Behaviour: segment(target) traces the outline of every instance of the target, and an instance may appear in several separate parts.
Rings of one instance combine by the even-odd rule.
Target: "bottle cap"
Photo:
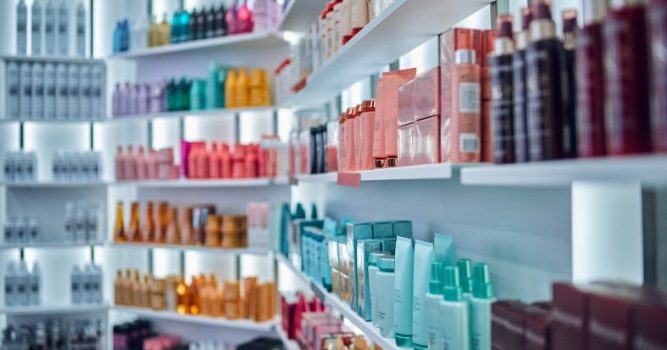
[[[497,22],[497,38],[504,38],[513,39],[513,17],[509,14],[505,14],[507,15],[502,15],[498,17]]]
[[[493,283],[492,285],[489,269],[487,264],[483,263],[479,263],[474,266],[473,279],[473,297],[481,299],[489,299],[493,298]]]
[[[397,346],[402,347],[411,348],[413,347],[412,336],[413,335],[409,335],[395,334],[395,342]]]
[[[472,263],[470,259],[460,259],[457,263],[459,278],[463,293],[472,293]]]
[[[561,14],[563,33],[575,33],[578,27],[577,20],[577,9],[564,9]]]
[[[429,284],[429,293],[439,295],[443,293],[443,263],[439,261],[435,261],[431,263],[431,276]]]
[[[461,287],[459,271],[458,267],[454,266],[448,266],[444,268],[443,299],[447,301],[463,301],[463,291]]]
[[[525,31],[529,30],[530,24],[532,20],[532,13],[530,8],[528,7],[523,7],[521,10],[521,27],[522,31]]]
[[[378,260],[377,265],[379,269],[385,272],[393,272],[395,267],[395,257],[392,255],[385,254],[379,257],[378,256]]]
[[[375,110],[375,99],[370,99],[372,100],[366,100],[362,102],[362,112],[376,111]]]
[[[379,258],[383,256],[384,254],[379,252],[375,252],[370,254],[368,262],[370,266],[378,266],[378,264]]]
[[[533,2],[531,6],[532,20],[552,20],[552,18],[550,6],[550,2],[543,0],[538,0]]]

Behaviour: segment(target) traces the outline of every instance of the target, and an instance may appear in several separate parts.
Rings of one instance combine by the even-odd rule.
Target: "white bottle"
[[[68,0],[62,0],[59,5],[57,11],[57,54],[61,56],[68,56],[69,52],[69,11]]]
[[[77,64],[69,64],[68,71],[68,115],[68,119],[72,120],[76,120],[80,118],[79,109],[79,68]]]
[[[40,240],[40,233],[39,224],[35,217],[30,217],[28,220],[28,225],[27,229],[28,241],[33,243],[35,242],[39,242]]]
[[[20,115],[20,73],[19,66],[16,62],[8,61],[6,70],[7,72],[7,81],[6,81],[8,92],[7,98],[7,102],[6,117],[10,119],[18,119]]]
[[[100,152],[91,152],[90,158],[91,166],[91,174],[93,181],[100,181],[101,179],[102,165],[102,157]]]
[[[60,151],[56,151],[52,159],[52,175],[53,181],[58,182],[62,181],[62,175],[61,171],[63,159],[62,158],[62,152]]]
[[[27,8],[26,4],[24,0],[19,0],[16,10],[17,16],[16,38],[17,42],[17,54],[22,55],[27,55]]]
[[[440,302],[439,313],[440,320],[435,324],[439,327],[438,331],[441,333],[439,337],[429,335],[429,347],[439,348],[468,350],[470,346],[468,304],[461,288],[458,268],[455,266],[447,266],[444,270],[444,283],[443,290],[444,296]]]
[[[17,289],[16,272],[16,265],[14,261],[10,261],[7,266],[4,277],[5,299],[5,306],[9,307],[13,307],[17,305],[16,300],[17,296],[16,287]]]
[[[95,279],[93,270],[91,265],[86,265],[82,268],[81,275],[81,283],[83,287],[82,291],[82,295],[81,302],[88,304],[92,303],[94,296],[93,284]]]
[[[32,268],[32,272],[30,274],[30,298],[29,305],[37,305],[41,304],[41,271],[38,262],[35,261]]]
[[[37,159],[36,152],[32,151],[25,154],[25,177],[27,181],[33,182],[37,180]]]
[[[58,63],[56,71],[56,119],[63,120],[67,118],[68,110],[67,106],[68,82],[68,77],[67,66],[62,63]]]
[[[44,115],[43,111],[44,107],[44,78],[43,65],[40,63],[35,63],[32,67],[32,119],[39,120],[43,119]]]
[[[87,240],[87,210],[85,202],[79,202],[76,207],[75,228],[75,237],[77,243],[85,243]]]
[[[23,306],[27,306],[29,301],[28,294],[30,281],[30,277],[27,266],[26,261],[22,260],[18,263],[18,268],[16,274],[16,292],[17,290],[16,299],[16,305]]]
[[[102,104],[103,78],[103,74],[104,64],[93,64],[91,72],[91,106],[90,115],[92,119],[98,119],[102,117],[103,110],[102,109]]]
[[[76,154],[78,166],[79,173],[78,174],[78,181],[85,182],[91,182],[90,173],[90,164],[88,160],[89,152],[78,152]]]
[[[14,152],[6,151],[3,155],[3,177],[4,181],[9,182],[14,181],[15,179]]]
[[[54,56],[56,52],[56,26],[57,22],[56,15],[56,9],[55,5],[54,0],[48,0],[45,7],[44,16],[44,26],[45,28],[44,32],[45,52],[46,56]]]
[[[103,303],[103,271],[100,265],[93,265],[95,273],[95,283],[94,287],[95,295],[93,302],[99,304]]]
[[[73,202],[67,202],[65,206],[65,213],[64,222],[66,235],[69,242],[76,242],[75,232],[76,218],[76,214],[75,207]]]
[[[16,239],[17,243],[22,244],[26,243],[28,240],[29,233],[28,232],[29,226],[29,222],[27,218],[22,217],[18,218],[17,217],[16,226]]]
[[[31,108],[32,104],[31,100],[32,92],[32,81],[31,64],[26,62],[20,64],[20,106],[19,115],[21,119],[25,119],[30,118],[31,114]]]
[[[56,109],[56,74],[54,65],[51,63],[46,63],[44,66],[44,104],[43,111],[44,119],[49,119],[47,120],[55,119]]]
[[[31,12],[32,18],[31,17],[32,50],[32,56],[38,56],[42,55],[44,49],[43,46],[43,36],[44,18],[43,8],[40,0],[32,0]]]
[[[85,29],[86,15],[85,6],[84,8],[83,2],[79,1],[76,8],[76,55],[79,57],[85,57],[85,43],[86,33]]]
[[[91,69],[90,65],[85,64],[80,67],[79,84],[79,119],[91,119]]]
[[[71,285],[71,300],[72,304],[80,304],[82,301],[82,296],[81,275],[81,271],[78,266],[75,265],[72,269],[70,277]]]

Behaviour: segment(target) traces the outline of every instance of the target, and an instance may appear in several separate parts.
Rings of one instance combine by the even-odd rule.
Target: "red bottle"
[[[617,0],[609,12],[603,29],[606,55],[605,59],[606,109],[607,150],[610,155],[623,155],[647,152],[651,150],[649,92],[648,44],[646,7],[641,3],[635,0]]]
[[[220,153],[220,173],[222,178],[228,179],[232,177],[232,170],[231,157],[229,148],[227,144],[223,144]]]
[[[231,177],[237,179],[245,177],[245,172],[244,165],[245,167],[244,158],[244,150],[242,145],[236,144],[233,151],[231,152],[231,156],[232,170]]]
[[[202,145],[198,147],[199,149],[195,157],[196,167],[197,179],[209,179],[209,169],[208,165],[209,153],[204,143]]]
[[[667,0],[651,0],[649,14],[652,42],[652,64],[653,70],[652,74],[653,80],[652,111],[652,125],[654,150],[662,152],[667,152],[667,97],[667,56]]]
[[[209,164],[208,166],[210,178],[216,179],[221,177],[220,170],[220,152],[218,144],[214,143],[211,150],[208,155],[208,160]]]
[[[258,178],[258,159],[257,150],[254,145],[249,145],[246,149],[244,160],[244,177],[249,178]]]
[[[579,157],[597,157],[606,155],[606,144],[604,98],[605,94],[604,67],[603,54],[604,48],[602,30],[607,11],[607,0],[590,0],[583,3],[588,7],[584,9],[584,26],[579,30],[576,40],[577,97],[577,113],[578,153]]]
[[[143,146],[139,146],[137,150],[136,159],[136,180],[143,180],[147,179],[147,160],[148,156],[146,154]]]

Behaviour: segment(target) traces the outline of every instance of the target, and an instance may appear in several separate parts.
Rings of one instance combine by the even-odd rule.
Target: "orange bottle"
[[[131,214],[129,226],[127,233],[127,241],[138,241],[140,238],[139,232],[140,228],[140,222],[139,217],[140,213],[139,202],[133,202],[131,206]]]
[[[178,209],[175,207],[171,208],[168,208],[167,219],[167,226],[165,234],[165,243],[170,244],[178,244],[180,240],[178,216]]]
[[[153,240],[157,243],[165,243],[166,241],[167,229],[169,225],[169,222],[171,210],[167,202],[162,201],[158,203],[158,223],[155,235]]]
[[[188,289],[188,285],[186,284],[183,276],[181,276],[176,287],[177,310],[176,308],[177,313],[185,315],[189,312],[190,304]]]
[[[193,211],[192,207],[186,207],[182,212],[182,217],[180,221],[181,226],[180,233],[180,244],[188,245],[192,243],[193,230],[192,223],[192,219]]]
[[[472,34],[461,36],[461,43],[460,48],[456,50],[456,65],[454,69],[452,100],[452,162],[479,162],[481,158],[481,130],[482,126],[481,119],[481,77],[480,66],[477,62],[476,52],[472,46]]]
[[[200,315],[200,296],[199,292],[200,284],[197,277],[193,276],[191,282],[187,291],[189,303],[189,314],[194,315]]]
[[[142,227],[141,232],[141,241],[146,242],[152,242],[154,238],[155,230],[155,223],[153,215],[154,212],[153,203],[152,201],[148,201],[145,206],[145,213]]]
[[[239,107],[237,100],[237,74],[235,70],[229,68],[225,82],[225,108],[234,108]]]
[[[197,155],[198,151],[199,153],[199,146],[197,143],[193,143],[189,152],[187,162],[188,160],[188,170],[187,177],[191,179],[195,179],[198,178],[197,163],[196,164]]]
[[[263,106],[263,93],[262,78],[260,69],[252,69],[250,72],[250,77],[249,88],[250,92],[249,105],[253,107]]]
[[[118,201],[116,209],[116,217],[114,229],[114,242],[125,242],[126,240],[124,222],[124,218],[123,214],[124,210],[122,201]]]
[[[236,84],[236,107],[246,107],[250,106],[250,83],[248,75],[247,70],[243,68],[240,68],[238,74]]]

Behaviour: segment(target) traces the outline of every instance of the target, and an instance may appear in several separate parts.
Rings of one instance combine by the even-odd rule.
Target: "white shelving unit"
[[[326,0],[290,0],[287,5],[284,11],[283,17],[279,26],[280,31],[292,31],[303,32],[307,31],[310,25],[316,22],[320,12],[323,10],[327,2]]]
[[[239,113],[254,112],[269,112],[277,110],[272,106],[268,106],[264,107],[229,108],[195,110],[162,112],[143,114],[139,114],[119,116],[112,116],[106,119],[102,120],[102,122],[116,123],[125,122],[144,121],[156,119],[173,118],[182,118],[188,116],[232,116]]]
[[[150,319],[172,321],[190,323],[200,325],[229,328],[227,329],[237,329],[258,332],[270,332],[274,330],[278,321],[276,320],[260,323],[247,320],[230,320],[222,318],[217,318],[206,316],[201,316],[183,315],[170,311],[158,311],[149,309],[125,306],[114,306],[111,310],[120,312],[129,313],[145,318]]]
[[[0,250],[22,249],[24,248],[47,249],[69,249],[89,247],[104,246],[107,244],[101,240],[97,242],[35,242],[20,244],[0,244]]]
[[[448,179],[452,178],[453,169],[461,166],[448,163],[438,163],[434,164],[430,164],[411,166],[377,169],[346,173],[345,176],[353,176],[358,175],[361,182],[374,181],[416,180]],[[296,180],[300,182],[322,182],[335,183],[339,181],[339,174],[331,171],[330,173],[297,175]]]
[[[36,182],[0,182],[0,186],[4,186],[10,188],[92,188],[108,186],[109,182],[103,181],[79,182],[66,182],[44,181],[38,181]]]
[[[275,183],[271,178],[251,178],[249,179],[215,179],[197,180],[193,179],[189,180],[185,179],[171,180],[149,180],[127,181],[121,181],[110,183],[111,185],[118,186],[135,186],[141,188],[221,188],[228,187],[232,188],[245,187],[259,187],[275,185],[280,185],[280,183]]]
[[[127,59],[143,59],[161,55],[176,54],[205,50],[218,49],[222,47],[229,49],[240,46],[261,47],[278,44],[286,44],[279,33],[265,32],[266,33],[256,32],[248,33],[231,35],[207,39],[195,40],[182,43],[171,44],[164,46],[120,53],[110,56],[110,58]]]
[[[136,249],[140,250],[151,249],[162,249],[174,251],[186,251],[201,252],[210,254],[231,255],[266,255],[272,252],[268,249],[256,248],[231,248],[211,247],[192,245],[177,245],[161,244],[139,243],[112,243],[108,246],[117,249]]]
[[[446,0],[434,1],[426,5],[422,2],[407,0],[395,0],[388,7],[369,23],[354,37],[327,60],[308,78],[304,88],[285,101],[280,101],[281,106],[305,106],[323,103],[354,83],[378,71],[383,66],[395,60],[400,56],[438,34],[443,32],[470,15],[481,9],[491,1],[485,0]]]
[[[66,304],[62,305],[42,305],[23,307],[6,307],[0,308],[0,314],[5,314],[9,316],[47,315],[56,315],[85,313],[106,312],[109,307],[107,304]]]

